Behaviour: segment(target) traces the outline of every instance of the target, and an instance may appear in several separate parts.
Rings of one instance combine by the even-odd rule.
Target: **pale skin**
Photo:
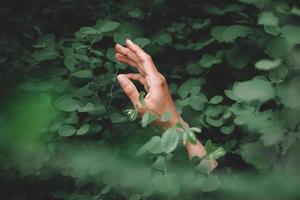
[[[188,124],[181,118],[176,109],[176,107],[169,91],[167,82],[164,76],[159,72],[152,59],[143,49],[136,44],[131,41],[132,40],[126,39],[126,47],[119,44],[115,44],[115,49],[116,53],[115,56],[118,61],[122,63],[127,64],[137,69],[139,73],[119,74],[117,77],[120,85],[132,103],[139,111],[142,116],[146,111],[153,112],[161,116],[165,111],[170,112],[171,116],[168,122],[163,123],[158,120],[153,123],[162,129],[166,129],[175,125],[176,122],[178,121],[188,127]],[[206,155],[206,151],[204,147],[200,141],[196,141],[198,142],[194,144],[187,142],[185,145],[190,159],[195,156],[202,158]],[[139,92],[136,87],[133,81],[139,81],[144,87],[147,93],[145,97],[145,101],[147,108],[140,105],[139,98]],[[213,160],[208,163],[213,169],[217,165],[216,161]]]

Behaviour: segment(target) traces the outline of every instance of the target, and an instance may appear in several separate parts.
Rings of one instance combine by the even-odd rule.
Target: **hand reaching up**
[[[158,71],[150,56],[142,49],[138,45],[133,43],[131,40],[127,39],[126,42],[126,47],[119,44],[115,44],[116,56],[115,54],[117,60],[123,63],[131,66],[137,68],[139,73],[119,74],[117,78],[121,86],[126,94],[133,104],[139,111],[142,114],[147,111],[151,111],[161,116],[165,112],[170,112],[171,117],[168,123],[163,125],[171,126],[175,124],[177,120],[182,121],[178,114],[174,103],[169,91],[167,83],[165,77],[160,73]],[[147,93],[145,97],[145,102],[147,106],[146,110],[141,107],[139,100],[139,92],[136,87],[132,81],[139,81],[144,87]]]
[[[131,66],[137,68],[139,73],[119,74],[117,77],[119,82],[125,93],[134,105],[139,111],[142,115],[147,111],[153,112],[161,116],[162,116],[164,112],[170,112],[171,116],[170,120],[166,123],[162,123],[157,119],[155,123],[163,129],[171,127],[178,121],[182,123],[186,126],[188,125],[179,115],[176,110],[176,107],[172,98],[170,94],[166,80],[164,76],[160,73],[158,71],[150,56],[141,49],[138,45],[133,43],[131,40],[127,39],[126,42],[126,47],[119,44],[115,44],[116,56],[115,54],[117,60],[123,63]],[[199,141],[198,140],[196,144],[186,143],[186,147],[190,158],[197,156],[202,157],[206,155],[206,151],[203,145]],[[139,81],[144,87],[147,93],[145,97],[145,102],[147,106],[145,111],[143,107],[139,101],[139,92],[136,87],[132,81]],[[215,168],[217,164],[215,160],[208,160],[207,163],[209,169]]]

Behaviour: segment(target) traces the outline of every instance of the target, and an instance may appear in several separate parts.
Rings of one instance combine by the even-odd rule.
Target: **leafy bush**
[[[58,0],[54,2],[45,0],[33,0],[24,2],[14,1],[3,2],[0,11],[1,22],[0,57],[1,69],[0,73],[2,101],[0,124],[1,197],[8,199],[174,199],[229,199],[247,198],[270,199],[274,198],[295,199],[299,196],[299,154],[300,93],[299,58],[300,30],[299,20],[300,12],[297,1],[262,0],[194,1],[169,1],[165,0],[143,1]],[[163,135],[154,127],[149,126],[151,115],[144,116],[140,123],[131,121],[124,111],[133,108],[116,82],[116,74],[130,72],[131,68],[114,60],[114,43],[124,44],[125,38],[130,38],[151,55],[161,73],[167,78],[176,105],[183,118],[192,126],[203,130],[195,135],[205,144],[209,157],[218,158],[219,166],[213,173],[207,173],[200,161],[189,162],[175,129],[169,129]],[[251,172],[251,176],[243,174]]]

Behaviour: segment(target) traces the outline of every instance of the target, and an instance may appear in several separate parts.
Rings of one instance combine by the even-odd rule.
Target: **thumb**
[[[133,104],[134,106],[139,103],[138,102],[139,93],[136,87],[131,80],[127,78],[125,74],[119,74],[117,77],[118,80],[120,85],[123,89],[125,93]]]

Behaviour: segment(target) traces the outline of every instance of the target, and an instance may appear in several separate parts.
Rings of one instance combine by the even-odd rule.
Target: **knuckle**
[[[146,56],[146,60],[151,61],[152,61],[152,57],[148,54]]]
[[[143,61],[146,62],[152,62],[152,59],[150,55],[146,54],[144,57]]]
[[[157,79],[157,84],[161,85],[165,85],[166,83],[166,78],[161,74],[160,73]]]

